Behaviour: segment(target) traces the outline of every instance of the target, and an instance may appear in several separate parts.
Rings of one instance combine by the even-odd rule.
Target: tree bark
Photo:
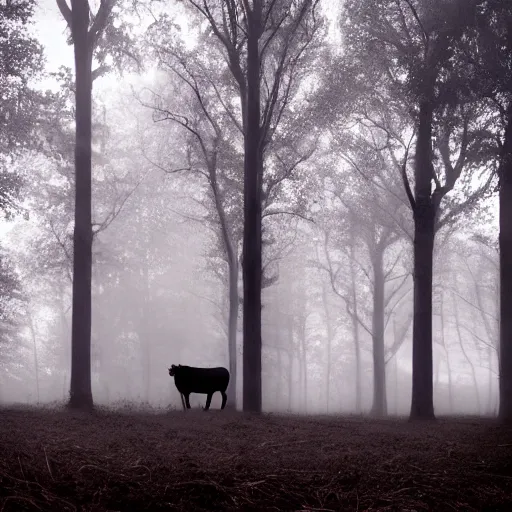
[[[499,378],[499,390],[500,394],[499,417],[501,421],[512,424],[512,103],[508,106],[507,115],[507,123],[500,161],[499,172],[500,181],[499,198],[499,216],[500,232],[499,237],[500,259],[500,339],[499,362],[500,369]]]
[[[386,376],[385,371],[384,310],[385,281],[383,269],[383,250],[378,246],[372,260],[374,276],[373,304],[372,323],[373,361],[374,378],[373,393],[373,404],[371,412],[373,416],[382,417],[387,415]]]
[[[262,222],[261,211],[263,160],[260,120],[260,63],[259,42],[262,24],[262,0],[254,0],[252,9],[247,12],[247,122],[244,137],[244,225],[243,258],[244,297],[243,308],[243,410],[249,412],[261,412],[262,401],[261,384],[261,292],[262,270],[262,235],[261,226]]]
[[[431,184],[433,177],[433,172],[431,156],[432,127],[433,111],[429,101],[422,101],[420,105],[415,167],[415,185],[416,189],[413,213],[414,221],[414,307],[413,330],[412,385],[412,395],[410,419],[434,419],[433,396],[432,326],[432,295],[433,255],[435,232],[435,222],[436,208],[432,197]]]
[[[75,80],[76,116],[75,165],[75,212],[73,270],[71,377],[69,406],[73,408],[92,408],[93,404],[91,385],[91,296],[92,262],[91,185],[91,141],[92,49],[89,43],[88,25],[89,19],[89,6],[87,0],[75,0],[73,4],[71,29],[73,38],[76,76]]]

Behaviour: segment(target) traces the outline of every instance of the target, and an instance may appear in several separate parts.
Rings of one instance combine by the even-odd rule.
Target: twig
[[[22,475],[24,480],[26,480],[26,479],[23,469],[21,461],[19,455],[17,456],[21,472]]]
[[[44,452],[47,466],[49,473],[53,481],[55,481],[50,467],[48,458],[47,454],[46,449],[47,448],[43,447]]]
[[[28,498],[20,496],[10,496],[6,497],[2,506],[1,512],[3,512],[8,501],[11,500],[21,500],[29,503],[39,510],[42,510],[34,501]]]

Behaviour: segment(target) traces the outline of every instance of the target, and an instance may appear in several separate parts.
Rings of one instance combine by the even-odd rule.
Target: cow
[[[229,371],[224,367],[208,368],[200,368],[173,364],[168,370],[171,377],[174,377],[176,387],[180,393],[183,407],[189,409],[191,408],[189,400],[190,393],[194,393],[207,394],[206,406],[203,408],[206,412],[210,406],[213,394],[218,390],[222,396],[222,402],[221,409],[225,408],[227,398],[226,391],[229,383],[230,377]]]

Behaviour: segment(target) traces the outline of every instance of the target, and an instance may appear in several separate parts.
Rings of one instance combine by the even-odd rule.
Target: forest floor
[[[405,420],[376,420],[348,417],[303,417],[266,414],[257,416],[225,411],[175,411],[164,414],[108,412],[102,409],[91,414],[55,410],[10,408],[0,410],[0,511],[198,511],[290,511],[295,510],[328,511],[512,511],[512,427],[502,427],[492,420],[460,419],[441,419],[433,423],[411,423]]]

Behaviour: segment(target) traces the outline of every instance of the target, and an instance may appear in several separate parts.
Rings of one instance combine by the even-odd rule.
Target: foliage
[[[10,0],[0,4],[0,208],[8,218],[18,209],[20,188],[22,184],[22,178],[12,170],[13,160],[25,149],[34,147],[33,133],[38,121],[38,110],[42,95],[33,89],[34,82],[42,73],[44,61],[41,44],[29,33],[36,3],[32,0]]]

